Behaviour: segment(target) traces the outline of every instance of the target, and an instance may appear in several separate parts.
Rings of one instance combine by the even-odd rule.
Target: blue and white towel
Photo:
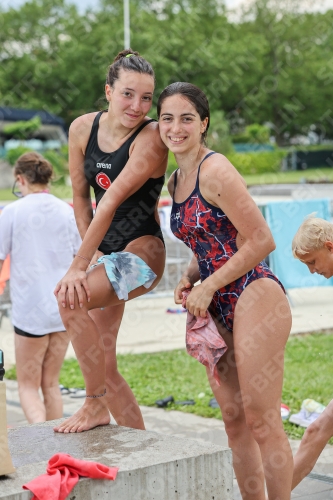
[[[103,263],[108,277],[116,294],[120,300],[128,300],[128,294],[133,290],[143,285],[145,288],[149,288],[157,276],[152,270],[141,258],[134,254],[129,252],[115,252],[108,255],[104,255],[97,260],[98,264]]]

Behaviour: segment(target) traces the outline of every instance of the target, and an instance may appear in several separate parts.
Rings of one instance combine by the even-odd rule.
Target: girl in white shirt
[[[80,243],[80,238],[76,227],[73,210],[68,204],[48,193],[48,184],[53,174],[52,165],[37,152],[24,153],[18,160],[14,168],[15,183],[13,189],[14,195],[16,186],[19,191],[17,194],[21,199],[6,206],[0,215],[0,270],[7,255],[10,255],[10,288],[12,304],[12,318],[15,334],[15,349],[17,376],[21,405],[29,423],[33,423],[56,419],[62,417],[62,402],[58,382],[60,369],[68,346],[69,340],[58,311],[57,302],[53,294],[53,288],[69,267]],[[41,387],[43,395],[43,400],[38,396]]]

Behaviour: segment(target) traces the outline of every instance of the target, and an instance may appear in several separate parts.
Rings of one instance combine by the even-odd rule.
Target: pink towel
[[[211,374],[215,379],[219,386],[220,385],[220,381],[217,368],[217,364],[222,356],[227,351],[227,346],[224,340],[218,331],[217,327],[210,313],[207,311],[207,318],[197,317],[188,312],[187,311],[186,334],[186,346],[187,352],[205,366],[209,368]],[[182,306],[186,309],[186,300],[191,291],[182,291],[183,299]]]
[[[78,481],[80,476],[87,477],[94,479],[104,479],[115,480],[117,474],[118,468],[113,467],[111,468],[103,464],[76,459],[69,454],[59,453],[52,456],[48,463],[47,474],[40,475],[28,483],[23,485],[23,489],[29,489],[34,495],[33,500],[65,500]]]

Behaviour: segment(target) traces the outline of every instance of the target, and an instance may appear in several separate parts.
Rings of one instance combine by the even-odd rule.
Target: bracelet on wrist
[[[81,254],[76,254],[76,257],[78,257],[85,260],[89,263],[90,263],[91,259],[89,259],[85,257],[80,255]]]

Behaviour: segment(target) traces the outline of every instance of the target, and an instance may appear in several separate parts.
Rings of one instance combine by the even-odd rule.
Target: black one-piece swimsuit
[[[130,242],[140,237],[147,235],[157,236],[164,243],[160,227],[155,218],[156,204],[161,192],[165,179],[164,175],[158,178],[149,178],[140,189],[133,194],[118,207],[111,224],[99,248],[104,254],[123,251]],[[97,205],[111,184],[124,168],[129,158],[129,149],[134,140],[143,128],[154,120],[147,120],[131,135],[119,149],[111,153],[103,152],[98,145],[98,132],[100,117],[104,111],[100,111],[95,117],[85,153],[84,170],[86,179],[94,190]]]

